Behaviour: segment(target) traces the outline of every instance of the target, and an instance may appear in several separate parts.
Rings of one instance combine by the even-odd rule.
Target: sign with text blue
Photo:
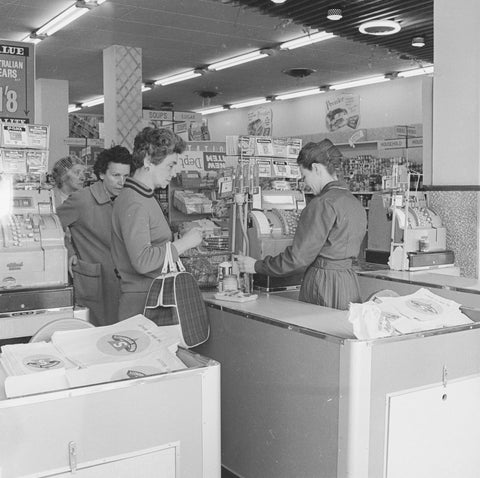
[[[14,123],[34,123],[34,80],[35,76],[34,65],[34,46],[29,43],[25,43],[9,41],[0,41],[0,121]]]
[[[225,158],[225,153],[221,152],[203,152],[204,163],[204,167],[205,171],[225,169],[226,165]]]

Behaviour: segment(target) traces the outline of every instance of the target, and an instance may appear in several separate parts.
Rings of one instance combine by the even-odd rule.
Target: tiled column
[[[105,99],[104,114],[105,148],[115,145],[122,145],[132,151],[133,147],[133,141],[140,127],[142,115],[142,95],[141,91],[142,81],[142,48],[136,48],[113,45],[103,51],[104,95]]]
[[[479,212],[480,178],[480,32],[479,24],[480,6],[479,0],[434,0],[434,22],[435,30],[434,47],[433,128],[431,175],[424,184],[428,184],[431,179],[430,205],[440,214],[447,229],[447,247],[453,250],[462,275],[469,277],[479,277]]]

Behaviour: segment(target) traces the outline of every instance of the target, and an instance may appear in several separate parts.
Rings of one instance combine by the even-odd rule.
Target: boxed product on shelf
[[[28,137],[28,147],[34,149],[48,149],[49,141],[49,126],[43,125],[31,124],[27,125]]]
[[[221,228],[212,221],[208,219],[200,219],[198,220],[184,222],[180,223],[178,227],[180,235],[183,235],[193,228],[201,228],[204,238],[207,238],[211,236],[217,236],[221,234]]]
[[[182,187],[189,188],[196,188],[200,187],[201,183],[201,177],[199,172],[197,171],[182,171],[179,176],[179,181]]]
[[[176,208],[185,214],[208,214],[212,212],[212,201],[203,194],[190,191],[175,190],[173,197],[173,203]]]
[[[289,158],[296,159],[298,156],[302,147],[302,139],[298,138],[288,138],[287,141],[287,158]]]
[[[272,141],[272,137],[256,136],[255,139],[255,154],[258,156],[274,156],[274,150]]]
[[[19,149],[4,148],[0,151],[1,159],[0,170],[5,173],[10,174],[27,174],[27,169],[26,154],[25,150]]]
[[[1,146],[7,148],[11,147],[28,148],[28,126],[25,124],[19,124],[1,123],[1,132],[0,136],[1,142]]]
[[[276,157],[287,157],[287,150],[288,142],[287,138],[283,137],[279,137],[275,138],[276,137],[272,138],[273,154]]]

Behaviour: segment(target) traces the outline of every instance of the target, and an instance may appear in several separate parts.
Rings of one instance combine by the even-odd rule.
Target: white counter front
[[[0,474],[2,478],[37,477],[122,478],[220,478],[220,365],[216,362],[188,351],[180,351],[179,356],[189,368],[175,372],[8,399],[0,396]]]
[[[222,465],[242,478],[397,478],[453,477],[477,478],[480,467],[480,455],[473,444],[480,440],[480,415],[471,404],[480,402],[480,323],[457,327],[368,341],[354,340],[345,312],[303,303],[273,294],[260,294],[257,301],[239,304],[207,299],[211,328],[210,340],[196,348],[199,352],[220,362],[222,367],[221,397],[222,405]]]

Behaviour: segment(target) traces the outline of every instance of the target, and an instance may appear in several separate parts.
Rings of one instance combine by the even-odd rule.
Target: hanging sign
[[[327,130],[331,132],[347,127],[352,129],[356,129],[360,120],[360,102],[359,95],[345,94],[340,94],[332,99],[326,100],[327,113],[325,118]]]
[[[177,165],[177,170],[182,171],[204,171],[204,152],[200,151],[185,151],[183,154],[179,155]]]
[[[204,170],[207,171],[225,169],[226,165],[225,157],[225,153],[219,152],[203,152]]]
[[[34,65],[34,49],[33,44],[7,41],[0,41],[0,121],[15,123],[34,123],[34,80],[35,76]]]
[[[405,148],[406,146],[406,139],[393,139],[389,140],[386,140],[378,141],[377,144],[378,149],[381,150],[394,149]]]

